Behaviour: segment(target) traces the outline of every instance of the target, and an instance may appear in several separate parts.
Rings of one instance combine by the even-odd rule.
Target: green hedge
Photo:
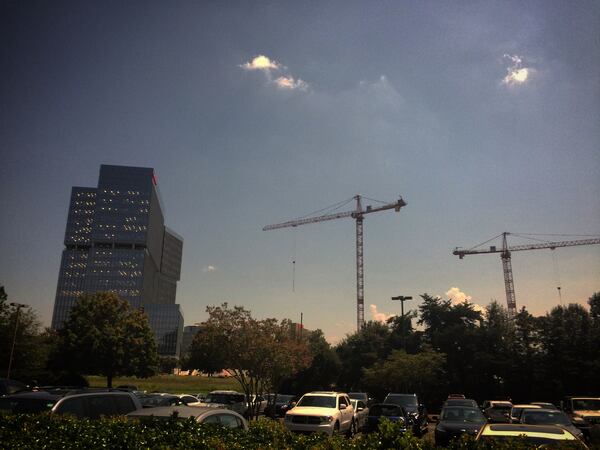
[[[47,414],[34,415],[0,415],[0,449],[132,449],[214,449],[218,450],[241,449],[312,449],[323,450],[356,449],[364,450],[377,449],[397,449],[432,450],[436,447],[430,442],[419,439],[409,434],[401,434],[396,424],[384,421],[377,432],[348,439],[339,436],[329,437],[322,435],[299,435],[288,432],[279,422],[263,419],[251,423],[250,432],[244,432],[211,426],[202,426],[192,421],[155,421],[142,423],[121,418],[94,420],[83,420],[70,417]],[[531,448],[515,442],[479,448],[472,439],[466,438],[453,444],[450,448],[454,450],[467,450],[481,448],[493,450],[516,450]]]

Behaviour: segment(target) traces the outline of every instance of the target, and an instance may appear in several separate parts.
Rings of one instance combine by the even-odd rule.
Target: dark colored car
[[[50,411],[62,396],[42,391],[37,392],[24,392],[1,397],[0,398],[0,413],[9,414],[26,414]]]
[[[435,442],[437,446],[447,446],[451,440],[459,437],[464,434],[476,436],[482,426],[486,423],[486,419],[478,407],[450,406],[443,408],[440,415],[440,419],[435,429]]]
[[[406,431],[408,419],[406,410],[401,406],[396,404],[382,403],[374,404],[369,408],[369,413],[367,417],[366,430],[367,432],[372,431],[376,431],[379,425],[380,419],[385,418],[394,422],[401,422],[404,426],[404,431]]]
[[[442,407],[443,408],[451,406],[464,407],[469,407],[478,408],[478,405],[476,401],[472,399],[471,399],[470,399],[448,398],[444,403]]]
[[[286,412],[292,407],[292,403],[298,398],[294,395],[278,394],[276,397],[273,393],[267,396],[267,405],[265,408],[264,413],[267,417],[276,418],[280,417],[284,417]]]
[[[414,435],[419,436],[427,432],[428,419],[427,418],[427,412],[423,404],[420,403],[416,394],[405,394],[389,393],[384,400],[384,403],[391,404],[396,404],[402,406],[406,412],[408,421],[407,425],[411,430]]]
[[[93,419],[108,416],[124,415],[132,411],[143,408],[138,399],[132,394],[127,392],[107,391],[92,391],[62,395],[41,391],[36,392],[25,392],[11,395],[0,398],[0,413],[11,414],[25,414],[49,411],[55,414],[64,414]]]
[[[0,378],[0,396],[5,395],[9,395],[14,394],[18,392],[24,391],[28,391],[30,389],[26,385],[16,380],[8,379],[4,378]]]

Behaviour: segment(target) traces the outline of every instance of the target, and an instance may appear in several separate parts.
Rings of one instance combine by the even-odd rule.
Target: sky
[[[293,219],[360,195],[385,202],[395,202],[401,195],[408,205],[399,212],[385,211],[366,216],[364,224],[365,320],[383,320],[401,309],[391,296],[412,295],[405,309],[416,309],[423,293],[484,306],[495,300],[506,304],[499,254],[468,256],[461,260],[451,252],[456,247],[470,248],[504,232],[536,234],[539,239],[564,240],[600,235],[600,8],[598,1],[351,1],[161,2],[157,1],[0,1],[0,157],[0,280],[11,300],[31,305],[48,326],[52,315],[71,186],[96,186],[101,163],[155,168],[167,225],[184,238],[182,273],[176,296],[188,325],[207,319],[206,306],[225,302],[246,307],[257,317],[303,319],[306,329],[321,329],[333,343],[356,330],[355,223],[350,218],[264,232],[262,226]],[[517,305],[539,316],[560,303],[584,303],[600,286],[600,245],[517,252],[512,257]],[[509,244],[538,242],[509,236]]]

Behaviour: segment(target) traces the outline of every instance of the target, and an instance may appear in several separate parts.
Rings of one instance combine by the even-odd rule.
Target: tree
[[[393,350],[390,356],[384,361],[377,362],[372,368],[364,369],[364,382],[369,391],[376,395],[382,396],[387,392],[410,393],[418,393],[420,397],[429,401],[438,394],[447,392],[443,382],[446,378],[444,373],[445,355],[428,349],[414,355],[407,354],[404,350]]]
[[[307,344],[312,357],[312,361],[309,367],[299,371],[293,378],[284,381],[283,390],[288,393],[302,393],[315,390],[330,390],[337,380],[341,370],[341,363],[337,354],[331,346],[326,340],[321,330],[314,330],[307,337]]]
[[[59,342],[53,358],[53,366],[67,369],[77,373],[105,375],[107,378],[107,386],[112,388],[112,381],[115,376],[130,376],[147,377],[156,374],[158,359],[156,343],[145,314],[114,294],[107,292],[100,292],[93,295],[84,296],[77,300],[71,310],[68,318],[59,332]]]
[[[367,368],[371,367],[378,361],[384,360],[389,354],[391,350],[389,346],[390,330],[387,324],[383,324],[379,322],[369,321],[358,331],[348,336],[335,348],[342,364],[341,375],[339,381],[340,386],[348,390],[354,390],[362,388],[363,380],[363,368]]]
[[[283,380],[291,376],[310,364],[311,355],[304,339],[299,339],[293,334],[290,320],[277,321],[271,318],[260,320],[254,319],[249,311],[240,306],[229,307],[226,302],[219,306],[207,306],[209,318],[203,325],[202,331],[196,335],[190,350],[190,366],[197,368],[209,368],[213,371],[227,369],[239,383],[246,396],[250,408],[249,416],[257,416],[259,404],[255,397],[268,392],[276,392]],[[213,357],[212,361],[205,361],[205,357]]]
[[[45,369],[48,354],[44,339],[40,334],[40,324],[36,314],[30,307],[20,308],[17,313],[17,307],[10,305],[4,286],[0,286],[0,364],[1,376],[6,376],[13,343],[15,344],[12,360],[11,371],[11,378],[18,379],[23,381],[30,382],[39,377]]]

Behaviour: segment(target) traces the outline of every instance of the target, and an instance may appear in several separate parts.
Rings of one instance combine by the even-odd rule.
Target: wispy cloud
[[[529,77],[533,73],[533,69],[523,66],[523,62],[521,57],[517,55],[513,55],[505,54],[504,58],[510,61],[510,65],[506,69],[508,74],[503,78],[502,83],[509,86],[521,85],[528,81]]]
[[[472,296],[468,295],[460,290],[458,287],[451,287],[446,293],[446,297],[451,300],[453,304],[458,304],[462,303],[467,302],[473,305],[474,309],[477,311],[483,311],[483,308],[479,305],[472,302]]]
[[[247,71],[261,71],[266,77],[268,83],[273,85],[281,90],[294,91],[307,91],[309,87],[308,83],[301,79],[297,78],[290,74],[286,67],[274,60],[264,55],[258,55],[251,60],[238,66]],[[276,79],[273,72],[277,72],[280,74]]]
[[[251,60],[239,66],[246,70],[259,70],[263,71],[268,72],[272,70],[279,70],[283,67],[276,61],[272,60],[268,57],[264,55],[258,55]]]
[[[395,314],[392,314],[388,315],[384,313],[380,312],[378,312],[377,307],[375,304],[370,304],[370,309],[373,320],[383,323],[386,323],[388,319],[395,316]]]
[[[201,270],[205,273],[209,273],[217,271],[217,267],[213,265],[207,265]]]
[[[278,88],[286,90],[297,90],[306,91],[308,88],[308,84],[301,79],[295,79],[291,76],[285,77],[287,76],[282,76],[273,81]]]

